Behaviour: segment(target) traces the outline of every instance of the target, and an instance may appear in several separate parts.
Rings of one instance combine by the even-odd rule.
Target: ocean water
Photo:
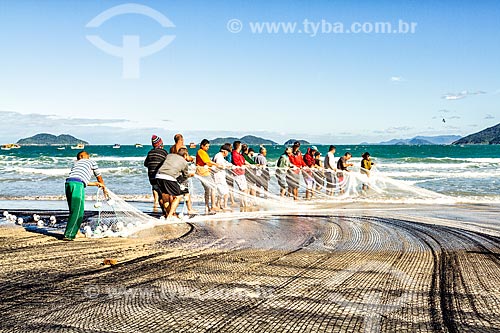
[[[483,202],[500,202],[500,146],[388,146],[338,145],[336,156],[339,157],[349,150],[353,154],[354,172],[358,169],[363,151],[369,151],[376,164],[376,172],[402,189],[409,188],[424,189],[459,200]],[[78,151],[70,149],[60,150],[55,147],[45,146],[43,147],[24,147],[7,151],[0,151],[0,199],[6,200],[27,199],[64,199],[64,181],[67,176]],[[123,146],[119,149],[114,149],[110,146],[87,146],[86,149],[97,162],[107,185],[112,191],[130,200],[148,200],[151,191],[143,162],[150,147],[137,148],[133,146]],[[268,160],[272,166],[284,150],[285,146],[268,146]],[[317,146],[324,157],[329,146]],[[391,200],[391,194],[389,190],[380,200]],[[209,155],[213,156],[218,150],[219,146],[209,149]],[[198,180],[193,180],[195,190],[201,193]],[[411,199],[413,191],[407,191],[406,199]],[[401,191],[398,191],[393,199],[401,198]],[[194,156],[197,149],[190,149],[190,154]],[[307,147],[303,146],[301,151],[305,153]],[[259,147],[253,147],[257,152]]]

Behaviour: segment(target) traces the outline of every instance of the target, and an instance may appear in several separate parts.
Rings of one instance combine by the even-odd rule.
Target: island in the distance
[[[440,136],[417,136],[410,139],[394,139],[377,143],[362,142],[361,145],[448,145],[461,138],[461,136],[455,135],[442,135]]]
[[[232,143],[235,141],[240,141],[249,145],[277,145],[279,144],[271,140],[251,135],[247,135],[240,138],[232,137],[227,137],[217,138],[210,140],[210,144],[213,145],[222,145],[225,143]]]
[[[296,143],[297,141],[302,145],[308,145],[311,143],[305,140],[290,139],[286,141],[283,145],[287,146],[289,145],[293,145],[295,141]]]
[[[481,131],[470,135],[456,141],[452,143],[456,145],[469,144],[489,144],[491,145],[496,144],[500,144],[500,123],[494,126]]]
[[[79,139],[67,134],[63,134],[58,136],[46,133],[41,133],[27,138],[23,138],[17,141],[17,144],[24,146],[32,146],[55,145],[77,145],[79,144],[86,145],[89,143],[81,139]]]

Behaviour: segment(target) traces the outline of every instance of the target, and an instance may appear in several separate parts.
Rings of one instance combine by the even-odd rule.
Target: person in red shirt
[[[309,167],[313,167],[315,164],[314,154],[317,150],[318,149],[314,146],[308,148],[306,153],[303,157],[304,163]]]
[[[307,151],[307,152],[304,156],[304,161],[308,168],[303,170],[303,174],[304,180],[306,184],[306,199],[312,199],[315,180],[314,181],[313,169],[317,168],[316,160],[314,155],[318,151],[316,146],[311,146]]]
[[[292,147],[292,153],[289,157],[290,162],[293,167],[292,167],[287,175],[287,182],[289,191],[289,195],[294,197],[295,200],[298,200],[298,191],[300,180],[300,172],[302,168],[307,167],[303,159],[302,153],[300,151],[300,142],[296,141]]]
[[[247,181],[245,175],[245,168],[244,166],[246,161],[244,157],[241,153],[241,149],[242,149],[240,141],[234,141],[233,145],[233,149],[231,153],[232,155],[232,163],[239,168],[234,168],[233,173],[235,182],[236,182],[240,191],[244,193],[241,199],[241,206],[246,208],[247,204],[246,196],[248,196],[249,191]]]

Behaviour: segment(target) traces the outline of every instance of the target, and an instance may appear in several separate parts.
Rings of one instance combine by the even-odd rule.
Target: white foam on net
[[[103,237],[126,237],[141,230],[153,227],[159,224],[160,220],[144,213],[133,206],[108,189],[107,190],[107,198],[101,189],[98,189],[94,206],[97,210],[97,214],[86,221],[84,228],[84,234],[88,237],[98,238]]]
[[[234,181],[234,187],[230,188],[236,200],[249,202],[251,211],[238,210],[231,212],[219,212],[214,215],[199,215],[189,218],[185,217],[174,222],[156,218],[142,212],[108,189],[108,198],[99,188],[95,197],[95,207],[98,213],[85,222],[84,227],[85,234],[89,237],[127,237],[139,231],[163,224],[182,223],[187,221],[195,223],[209,221],[237,220],[247,218],[261,218],[265,216],[314,212],[330,207],[335,210],[335,203],[346,202],[402,203],[427,204],[451,204],[464,201],[462,199],[447,196],[418,187],[410,182],[392,179],[373,169],[368,176],[356,171],[344,172],[342,182],[337,177],[332,185],[334,196],[326,194],[327,179],[324,175],[325,170],[313,170],[318,172],[312,191],[313,199],[295,201],[289,196],[282,197],[276,179],[277,167],[268,167],[270,178],[268,191],[260,190],[260,196],[254,196],[238,189],[232,169],[225,170],[227,178]],[[221,172],[216,169],[210,169],[212,175],[208,177],[195,176],[189,180],[189,191],[192,199],[204,207],[204,199],[201,180],[213,188],[217,187],[213,177],[213,172]],[[299,193],[301,198],[307,189],[304,179],[307,170],[301,170],[300,174]],[[186,204],[182,203],[178,209],[182,215],[186,215]]]

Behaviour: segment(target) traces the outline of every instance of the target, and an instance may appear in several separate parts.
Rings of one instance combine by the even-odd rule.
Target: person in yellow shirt
[[[366,174],[369,178],[370,174],[370,171],[375,163],[371,160],[371,155],[367,152],[366,152],[362,154],[362,158],[360,171],[362,174]],[[362,186],[362,190],[365,191],[369,188],[368,184],[364,183]]]
[[[219,210],[216,206],[216,189],[215,185],[210,168],[215,167],[221,168],[223,167],[213,162],[208,154],[210,143],[208,139],[203,139],[200,144],[200,148],[197,153],[196,158],[196,172],[201,182],[204,189],[205,209],[206,213],[214,213]]]
[[[371,157],[369,153],[367,152],[366,152],[362,154],[361,168],[360,170],[362,174],[370,175],[370,171],[375,163],[371,160]]]

